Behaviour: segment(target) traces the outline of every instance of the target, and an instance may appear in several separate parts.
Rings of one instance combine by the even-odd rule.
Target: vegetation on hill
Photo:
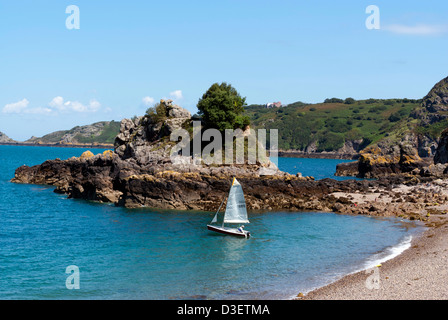
[[[77,126],[69,130],[56,131],[39,138],[33,137],[26,142],[48,144],[56,143],[67,144],[90,144],[94,143],[103,144],[113,144],[116,136],[120,130],[120,122],[114,121],[105,121],[101,122],[98,122],[91,125],[83,126]]]
[[[109,144],[113,144],[116,136],[120,130],[120,122],[112,121],[105,124],[102,130],[97,134],[84,135],[81,133],[75,134],[75,140],[81,143],[90,143]]]
[[[278,129],[279,137],[279,148],[285,150],[293,149],[305,151],[313,143],[317,152],[338,150],[348,141],[362,140],[362,148],[407,127],[409,130],[412,123],[410,119],[411,112],[420,105],[421,100],[401,99],[391,99],[383,100],[379,99],[357,100],[350,98],[344,99],[332,98],[326,99],[324,103],[312,104],[297,102],[282,108],[269,108],[259,105],[253,105],[246,107],[246,114],[250,116],[253,128]]]

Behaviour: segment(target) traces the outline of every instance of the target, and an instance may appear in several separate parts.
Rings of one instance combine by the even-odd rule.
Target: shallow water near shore
[[[24,164],[35,165],[49,159],[79,156],[86,149],[68,148],[0,146],[0,299],[288,299],[298,294],[326,284],[348,273],[368,267],[393,256],[406,248],[411,237],[422,229],[417,223],[389,218],[356,217],[325,213],[303,212],[294,213],[286,212],[250,213],[251,224],[245,226],[254,236],[247,240],[219,235],[206,230],[206,225],[213,218],[213,213],[206,212],[141,209],[132,210],[87,201],[68,199],[63,195],[53,193],[53,187],[15,184],[9,182],[16,168]],[[72,264],[80,268],[80,289],[66,289],[66,268]],[[104,150],[92,150],[98,154]],[[329,159],[309,159],[320,161]]]
[[[281,170],[295,175],[296,173],[300,172],[304,176],[313,176],[316,180],[320,180],[325,178],[329,178],[337,180],[346,180],[350,179],[359,180],[361,179],[355,177],[351,177],[335,176],[336,168],[337,164],[342,163],[353,162],[353,160],[331,159],[305,158],[286,157],[278,158],[278,168]]]

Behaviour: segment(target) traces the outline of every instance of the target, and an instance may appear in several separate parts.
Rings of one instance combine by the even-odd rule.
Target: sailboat
[[[221,226],[217,225],[212,225],[217,223],[219,211],[224,203],[225,198],[224,198],[213,219],[209,225],[207,225],[208,230],[224,234],[248,238],[250,236],[250,232],[243,229],[245,226],[235,227],[226,227],[225,224],[245,224],[249,223],[244,195],[243,190],[241,185],[236,178],[234,178],[229,193],[226,208],[224,215],[223,221]]]

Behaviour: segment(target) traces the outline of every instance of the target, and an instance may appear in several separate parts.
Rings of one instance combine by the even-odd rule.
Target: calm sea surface
[[[283,158],[279,158],[278,165],[279,169],[283,171],[295,174],[299,172],[304,176],[313,176],[316,180],[320,180],[325,178],[329,178],[337,180],[341,180],[354,179],[359,180],[358,178],[350,177],[345,177],[335,176],[334,174],[336,171],[336,165],[340,163],[351,162],[354,160],[327,159],[298,158],[291,158],[285,157]]]
[[[63,195],[55,194],[52,187],[14,184],[9,182],[16,168],[24,164],[35,165],[49,159],[79,156],[86,149],[37,147],[0,146],[0,299],[288,299],[297,294],[325,284],[345,274],[371,266],[402,251],[409,243],[411,236],[421,229],[414,224],[397,220],[346,216],[327,213],[301,212],[295,213],[277,212],[250,214],[251,224],[245,227],[254,235],[248,240],[214,234],[205,229],[214,213],[170,211],[147,209],[128,209],[86,201],[68,199]],[[339,160],[280,158],[278,167],[292,173],[300,172],[317,178],[332,177]],[[66,286],[66,268],[73,265],[79,268],[80,288],[69,290]],[[104,150],[91,150],[96,154]]]

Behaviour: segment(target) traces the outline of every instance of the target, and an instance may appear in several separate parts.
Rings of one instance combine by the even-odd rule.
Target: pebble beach
[[[448,299],[448,217],[444,215],[433,215],[426,223],[427,229],[417,237],[412,240],[411,246],[400,255],[377,266],[377,267],[348,275],[337,281],[303,295],[299,294],[297,299],[306,300],[443,300]]]

